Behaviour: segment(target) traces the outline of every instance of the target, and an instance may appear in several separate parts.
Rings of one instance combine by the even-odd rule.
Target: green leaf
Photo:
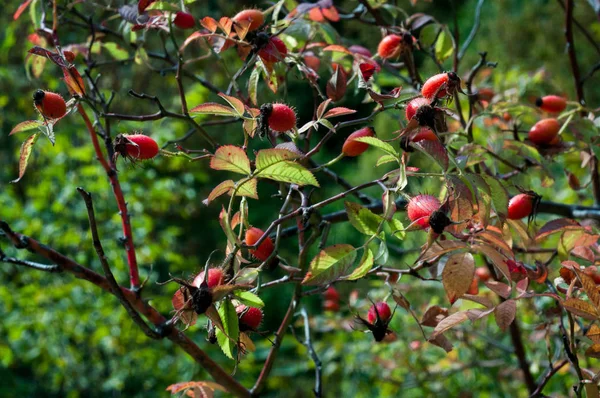
[[[272,148],[274,149],[267,149],[261,150],[257,153],[256,160],[256,168],[258,173],[262,169],[264,169],[277,163],[289,160],[293,160],[299,158],[301,155],[286,149]]]
[[[257,179],[253,178],[249,180],[246,179],[238,181],[235,192],[236,192],[236,196],[242,196],[251,198],[258,199],[257,188]]]
[[[319,253],[310,263],[309,270],[302,284],[307,285],[323,285],[331,282],[335,280],[346,273],[353,264],[356,258],[357,251],[353,246],[346,244],[338,244],[326,248]]]
[[[201,104],[191,109],[190,112],[192,114],[207,114],[221,116],[238,116],[237,111],[230,107],[220,104],[212,102]]]
[[[296,184],[301,186],[306,185],[320,186],[312,173],[300,164],[290,160],[298,158],[300,155],[285,149],[266,149],[258,152],[256,160],[256,171],[255,175],[261,178],[265,178],[277,181]]]
[[[12,183],[16,183],[21,180],[25,173],[32,150],[35,143],[39,134],[40,133],[36,133],[31,135],[28,139],[24,141],[21,147],[20,153],[19,166],[19,174],[18,178],[10,182]]]
[[[215,170],[226,170],[241,174],[247,175],[251,174],[250,162],[246,154],[242,148],[231,145],[226,145],[218,148],[210,162],[210,167]]]
[[[9,136],[18,133],[35,129],[42,125],[44,123],[43,122],[36,120],[28,120],[30,121],[25,121],[18,124],[13,128],[9,134]]]
[[[378,160],[377,159],[376,166],[380,166],[380,165],[392,162],[397,161],[397,157],[393,155],[387,154],[386,155],[382,155]]]
[[[481,176],[485,181],[490,188],[491,192],[492,205],[497,215],[503,220],[507,217],[508,209],[508,194],[506,190],[499,180],[487,175],[483,174]]]
[[[397,158],[399,157],[398,152],[388,143],[383,141],[378,138],[374,137],[360,137],[353,140],[355,141],[362,142],[378,148],[391,155]]]
[[[317,122],[320,124],[324,126],[333,131],[335,131],[335,129],[332,123],[326,119],[321,119]]]
[[[356,280],[361,278],[365,276],[372,268],[374,263],[374,259],[373,254],[371,250],[367,248],[364,253],[360,263],[358,267],[349,275],[344,279],[351,280]]]
[[[175,12],[180,11],[180,8],[173,4],[169,3],[166,1],[158,1],[149,5],[146,9],[147,10],[157,10]]]
[[[234,359],[234,349],[236,348],[239,335],[239,327],[238,318],[234,305],[228,300],[222,302],[218,310],[219,315],[223,326],[223,332],[218,327],[216,330],[217,341],[223,352],[229,359]]]
[[[344,204],[350,223],[360,232],[366,235],[371,236],[376,235],[380,225],[385,221],[383,217],[375,214],[368,209],[356,203],[347,201]]]
[[[391,231],[391,234],[396,238],[400,240],[404,239],[406,235],[405,228],[403,224],[400,220],[393,218],[392,219],[387,221],[387,224]]]
[[[258,104],[257,96],[259,77],[260,79],[260,71],[258,67],[255,67],[252,71],[248,81],[248,95],[250,100],[254,105]]]
[[[239,301],[244,304],[251,307],[261,308],[264,307],[264,302],[255,294],[248,291],[237,291],[233,293]]]
[[[445,29],[441,31],[435,44],[435,50],[436,58],[440,61],[444,61],[452,55],[453,51],[453,43],[451,34]]]
[[[117,60],[124,60],[129,58],[129,54],[126,50],[116,44],[117,43],[110,42],[106,43],[103,43],[102,46],[106,51],[108,51],[111,56]]]

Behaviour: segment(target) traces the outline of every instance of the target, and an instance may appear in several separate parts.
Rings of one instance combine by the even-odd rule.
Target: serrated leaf
[[[335,280],[346,273],[353,264],[356,258],[356,250],[353,246],[346,244],[338,244],[326,248],[319,253],[311,262],[307,273],[302,283],[305,285],[323,285],[331,282]]]
[[[230,107],[220,104],[212,102],[201,104],[191,109],[190,112],[192,114],[208,114],[220,116],[238,116],[236,110]]]
[[[28,139],[24,141],[21,147],[20,153],[19,164],[19,175],[17,179],[10,182],[12,183],[16,183],[20,181],[25,174],[29,159],[32,152],[33,146],[35,143],[39,134],[38,133],[31,135]]]
[[[432,160],[441,166],[444,171],[448,170],[449,164],[449,159],[448,154],[445,147],[441,142],[437,140],[433,141],[427,140],[423,140],[416,143],[411,143],[411,147],[412,146],[429,157]]]
[[[255,67],[252,71],[248,81],[248,96],[250,100],[253,105],[257,105],[258,103],[257,95],[258,89],[258,84],[260,77],[260,71],[258,67]]]
[[[217,327],[216,332],[217,341],[223,352],[229,359],[234,359],[234,349],[236,348],[239,335],[239,327],[238,318],[234,305],[228,300],[222,302],[218,310],[222,325],[223,331]]]
[[[380,216],[373,213],[373,212],[357,203],[345,201],[344,205],[349,218],[350,223],[360,232],[366,235],[371,236],[376,235],[379,227],[381,223],[386,221]]]
[[[594,306],[588,302],[575,298],[569,298],[562,302],[563,307],[568,311],[576,315],[584,318],[590,320],[598,320],[599,315]]]
[[[240,196],[247,197],[254,199],[258,199],[257,186],[258,181],[254,178],[250,179],[251,180],[245,179],[241,180],[236,183],[236,187],[234,189],[236,196]]]
[[[255,175],[260,178],[264,178],[287,183],[296,184],[301,186],[308,185],[319,187],[319,184],[313,174],[303,166],[295,162],[287,160],[281,160],[264,167],[260,167],[258,164],[258,156],[257,158],[257,170]],[[291,151],[276,149],[266,150],[258,152],[271,151],[284,151],[293,154]],[[297,158],[298,154],[294,154]],[[261,162],[261,166],[265,165]]]
[[[241,117],[242,116],[244,115],[245,107],[242,101],[232,96],[229,96],[223,93],[219,93],[218,95],[222,98],[236,111],[237,115]]]
[[[374,137],[361,137],[354,139],[354,141],[361,142],[368,144],[371,146],[378,148],[387,153],[397,158],[399,157],[398,152],[388,143],[383,141],[378,138]]]
[[[578,230],[584,230],[580,223],[574,220],[567,218],[561,218],[559,219],[551,220],[542,226],[538,231],[537,235],[535,236],[535,240],[539,242],[541,240],[552,234],[569,230],[569,231]]]
[[[397,161],[397,157],[393,155],[388,154],[384,154],[386,155],[382,155],[378,160],[377,159],[376,166],[380,166],[380,165],[392,162]]]
[[[278,163],[299,158],[301,155],[286,149],[273,148],[271,149],[266,149],[258,151],[256,158],[256,166],[257,172],[268,167]]]
[[[343,107],[336,107],[331,109],[322,117],[326,119],[329,118],[336,117],[353,114],[357,112],[356,110],[351,109]]]
[[[203,395],[199,395],[202,397],[208,398],[209,396],[205,390],[207,389],[210,390],[211,394],[216,390],[227,392],[227,390],[222,386],[216,383],[207,381],[192,381],[190,382],[184,382],[173,384],[167,387],[166,390],[171,392],[171,394],[176,394],[180,392],[184,392],[188,390],[195,389],[199,389]],[[194,394],[194,398],[197,396]],[[188,395],[189,394],[183,394]]]
[[[205,205],[209,205],[212,201],[224,194],[230,193],[233,188],[235,184],[233,180],[225,180],[219,184],[212,190],[207,198],[204,202]]]
[[[508,212],[508,194],[506,190],[502,184],[496,179],[490,176],[484,175],[486,174],[481,174],[481,176],[489,187],[491,192],[492,205],[496,213],[499,217],[502,220],[506,219]]]
[[[467,320],[468,316],[466,311],[460,311],[449,316],[440,321],[435,328],[431,336],[430,335],[430,340],[442,334],[453,327]]]
[[[264,302],[255,294],[248,291],[237,291],[233,293],[237,299],[242,303],[248,306],[253,307],[260,308],[264,307]]]
[[[218,148],[215,153],[211,158],[210,167],[215,170],[224,170],[246,175],[250,175],[251,173],[250,162],[246,154],[242,148],[231,145],[225,145]]]
[[[374,259],[373,254],[371,250],[367,248],[364,253],[360,263],[356,269],[352,273],[343,279],[352,280],[356,280],[361,278],[365,276],[372,268],[374,263]]]
[[[28,120],[30,121],[25,121],[18,124],[13,128],[9,134],[9,136],[18,133],[35,129],[42,125],[44,123],[38,120]]]
[[[472,283],[474,277],[475,265],[473,257],[470,253],[458,253],[453,255],[447,260],[442,273],[442,280],[444,288],[451,303],[453,303],[468,291]]]
[[[85,94],[85,84],[83,79],[77,70],[73,65],[68,67],[63,67],[64,80],[71,95],[83,97]]]
[[[496,322],[500,329],[504,331],[507,330],[511,323],[514,321],[516,313],[516,301],[511,299],[503,302],[498,305],[494,310],[495,314],[495,318]]]
[[[388,220],[387,223],[394,237],[400,240],[404,240],[404,239],[406,235],[405,228],[402,222],[401,221],[394,218]]]

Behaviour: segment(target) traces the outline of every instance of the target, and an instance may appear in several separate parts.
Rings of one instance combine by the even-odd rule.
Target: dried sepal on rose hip
[[[33,95],[34,104],[36,108],[45,119],[55,120],[62,118],[66,114],[67,110],[66,102],[59,94],[42,90],[36,90]]]
[[[372,305],[368,311],[366,320],[358,315],[356,315],[358,321],[368,328],[373,334],[374,339],[378,342],[383,341],[388,334],[393,334],[393,332],[388,326],[393,316],[393,313],[387,303],[383,302],[377,302]]]
[[[256,331],[259,327],[262,322],[263,316],[263,312],[259,308],[251,307],[242,304],[236,307],[236,313],[238,314],[239,324],[239,328],[241,332],[250,331]]]
[[[148,160],[154,158],[160,151],[159,147],[155,140],[148,136],[141,134],[136,134],[128,135],[122,134],[115,137],[114,146],[115,156],[120,155],[125,158],[133,161],[140,160]]]

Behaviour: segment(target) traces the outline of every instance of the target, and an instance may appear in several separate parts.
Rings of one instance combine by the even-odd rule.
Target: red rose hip
[[[559,113],[565,110],[567,105],[566,99],[562,97],[554,95],[550,95],[542,97],[536,99],[536,105],[542,110],[546,112],[553,113]]]
[[[384,323],[388,323],[392,315],[391,310],[387,303],[383,302],[379,302],[370,307],[367,317],[368,322],[372,324],[377,324],[378,320]]]
[[[431,103],[427,99],[422,97],[418,97],[410,101],[407,105],[405,111],[407,121],[409,121],[416,115],[417,111],[421,106],[425,105],[429,105]]]
[[[271,255],[274,250],[274,245],[270,237],[266,237],[259,246],[255,249],[250,249],[249,252],[255,257],[259,260],[264,261]],[[260,228],[250,227],[246,232],[245,237],[245,241],[247,245],[252,246],[261,238],[264,233]]]
[[[222,270],[218,268],[210,268],[208,271],[208,277],[206,281],[209,288],[213,288],[224,283],[224,275]],[[204,276],[205,274],[203,270],[195,277],[192,284],[198,288],[204,280]]]
[[[526,193],[522,193],[517,195],[510,199],[508,206],[508,218],[515,220],[530,216],[534,208],[534,201],[537,199],[533,195]]]
[[[435,75],[429,78],[424,84],[421,90],[421,94],[426,98],[431,99],[437,95],[438,98],[442,98],[456,91],[460,86],[460,78],[453,72],[448,72]]]
[[[239,12],[231,19],[236,22],[245,21],[249,21],[250,23],[248,31],[254,31],[258,29],[264,22],[264,15],[262,11],[255,9],[248,9]]]
[[[325,300],[338,301],[340,297],[338,291],[332,286],[331,286],[323,293]]]
[[[296,114],[292,108],[285,104],[277,103],[266,104],[261,107],[261,112],[265,113],[264,115],[266,118],[268,126],[275,132],[284,132],[293,129],[296,125]]]
[[[270,63],[274,63],[283,60],[287,54],[287,48],[284,42],[279,38],[274,36],[269,39],[269,41],[266,46],[259,51],[258,54],[264,62]]]
[[[195,24],[195,20],[193,16],[191,14],[184,12],[180,11],[175,14],[175,17],[173,21],[173,22],[175,26],[181,29],[189,29],[194,28]]]
[[[407,206],[407,214],[411,222],[413,222],[425,230],[429,225],[429,219],[432,214],[440,208],[441,204],[437,198],[431,195],[421,194],[410,199],[410,200]]]
[[[543,119],[537,122],[529,131],[528,136],[529,140],[538,145],[551,145],[553,141],[557,137],[561,127],[560,123],[555,119]]]
[[[125,147],[126,156],[133,159],[142,160],[146,160],[154,158],[159,153],[159,147],[155,140],[148,136],[141,134],[135,134],[133,135],[124,135],[125,141],[124,147]],[[120,151],[116,148],[118,147],[119,136],[115,140],[115,150]]]
[[[342,153],[346,156],[350,157],[354,157],[358,156],[364,152],[369,148],[369,144],[361,142],[355,141],[357,138],[366,137],[371,137],[375,136],[374,130],[370,127],[366,127],[356,131],[349,135],[343,145],[342,149]]]
[[[33,94],[34,104],[38,110],[45,118],[50,119],[58,119],[64,116],[67,110],[65,101],[60,95],[55,93],[41,90],[38,90]]]
[[[394,34],[390,34],[382,39],[379,44],[377,52],[379,56],[383,59],[392,59],[398,57],[402,51],[403,39],[401,36]]]
[[[253,330],[257,330],[261,323],[263,318],[263,313],[259,308],[251,307],[244,305],[240,305],[235,309],[238,315],[240,327],[240,331]]]

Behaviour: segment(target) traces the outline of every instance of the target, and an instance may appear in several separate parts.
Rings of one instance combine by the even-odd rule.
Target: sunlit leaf
[[[31,135],[28,139],[24,141],[21,147],[20,153],[19,164],[19,175],[17,179],[10,182],[12,183],[16,183],[20,181],[25,174],[29,159],[31,155],[33,147],[36,141],[39,134],[38,133]]]
[[[475,265],[473,257],[470,253],[458,253],[451,256],[446,262],[442,274],[442,281],[446,292],[451,303],[453,303],[468,291],[474,277]]]
[[[374,263],[374,259],[373,254],[371,250],[367,248],[364,253],[359,265],[352,273],[344,279],[351,280],[356,280],[361,278],[365,276],[372,268]]]
[[[385,221],[382,217],[373,213],[373,212],[357,203],[346,201],[344,204],[351,224],[360,232],[368,236],[376,235],[380,225]]]
[[[250,162],[246,154],[242,148],[231,145],[225,145],[218,148],[213,157],[211,157],[210,167],[215,170],[225,170],[241,174],[247,175],[251,174]]]
[[[190,112],[192,114],[208,114],[220,116],[236,116],[238,115],[235,109],[218,103],[209,102],[207,103],[201,104],[191,109]]]
[[[217,341],[223,352],[229,359],[234,359],[234,351],[236,347],[239,334],[239,325],[236,310],[231,301],[227,300],[222,302],[219,307],[218,311],[222,324],[223,330],[217,329],[216,331]]]
[[[326,248],[319,253],[311,262],[307,273],[302,283],[305,285],[321,285],[329,283],[335,280],[346,273],[354,263],[357,253],[356,249],[352,246],[347,244],[338,244]]]

